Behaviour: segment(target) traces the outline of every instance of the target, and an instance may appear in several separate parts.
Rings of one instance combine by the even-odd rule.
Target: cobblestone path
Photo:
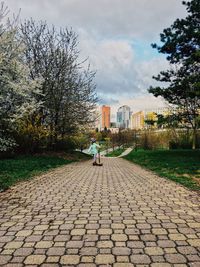
[[[180,267],[189,266],[196,267],[200,266],[200,212],[198,195],[174,183],[158,177],[120,158],[104,159],[104,167],[91,166],[91,162],[73,164],[62,167],[29,181],[21,183],[6,192],[0,194],[0,266],[14,267],[29,266],[41,266],[52,267],[56,266],[103,267],[127,267],[138,266],[166,267],[171,266]]]

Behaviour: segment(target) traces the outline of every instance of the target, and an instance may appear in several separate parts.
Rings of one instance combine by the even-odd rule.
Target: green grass
[[[153,171],[159,175],[167,178],[183,185],[191,189],[196,190],[200,190],[200,150],[165,150],[149,151],[140,150],[136,151],[133,151],[123,158],[138,164],[144,167]]]
[[[52,155],[48,153],[44,155],[26,156],[19,156],[12,159],[6,159],[0,160],[0,191],[7,189],[12,185],[20,181],[29,179],[34,176],[42,173],[54,168],[76,161],[84,160],[89,158],[88,156],[82,153],[78,152],[73,152],[69,154],[61,153],[56,155],[56,153]]]
[[[105,155],[108,157],[116,157],[122,154],[125,150],[126,149],[119,148]]]

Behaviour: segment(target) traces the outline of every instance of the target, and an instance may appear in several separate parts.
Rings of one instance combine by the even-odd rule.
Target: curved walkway
[[[91,166],[91,162],[73,164],[62,167],[29,181],[21,183],[6,192],[0,194],[0,266],[14,267],[29,266],[41,266],[52,267],[56,266],[103,267],[109,266],[118,267],[146,266],[159,267],[166,267],[170,266],[179,267],[189,266],[196,267],[200,266],[200,199],[197,194],[171,182],[160,178],[131,163],[119,158],[104,158],[104,167]]]
[[[128,148],[119,156],[117,157],[122,157],[128,155],[133,149],[134,148],[130,147]]]

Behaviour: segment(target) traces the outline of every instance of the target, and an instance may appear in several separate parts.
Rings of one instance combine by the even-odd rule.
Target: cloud
[[[80,41],[80,45],[81,51],[83,55],[88,54],[92,68],[97,69],[96,83],[97,81],[97,90],[100,95],[104,95],[103,99],[108,98],[123,97],[124,96],[128,97],[132,97],[147,93],[147,90],[151,84],[152,85],[157,84],[152,78],[152,76],[158,74],[160,70],[166,69],[168,66],[168,64],[164,57],[158,57],[150,59],[145,60],[143,59],[139,61],[135,59],[135,53],[136,55],[134,44],[130,43],[130,41],[125,39],[121,40],[111,40],[107,39],[100,41],[96,41],[86,34],[88,33],[82,32]]]
[[[147,89],[152,85],[153,86],[163,85],[162,86],[164,85],[154,80],[152,77],[157,75],[161,70],[165,70],[169,68],[169,64],[165,59],[164,57],[156,57],[158,58],[153,58],[150,60],[145,61],[145,60],[142,61],[138,63],[135,69],[135,71],[136,83],[137,83],[141,93],[146,93]]]
[[[111,98],[107,97],[105,98],[102,96],[100,96],[99,104],[102,105],[119,105],[119,100],[118,100]]]
[[[179,17],[185,15],[185,8],[181,5],[182,0],[171,0],[167,1],[153,0],[66,0],[41,0],[7,0],[6,2],[12,11],[16,11],[17,9],[22,8],[21,13],[22,17],[33,17],[37,19],[45,19],[51,23],[63,26],[72,26],[76,30],[84,28],[88,32],[95,35],[95,34],[103,36],[110,39],[113,35],[118,36],[129,36],[133,38],[137,38],[150,39],[163,29],[163,27],[169,26],[177,16]]]
[[[98,91],[102,93],[122,93],[122,90],[129,89],[132,85],[132,79],[130,79],[131,73],[131,69],[132,63],[134,59],[134,52],[130,44],[126,41],[105,40],[94,45],[93,44],[89,45],[89,41],[87,41],[87,48],[85,48],[89,50],[84,52],[84,46],[82,46],[82,50],[83,50],[85,55],[88,52],[91,65],[97,70],[97,75],[96,80],[98,87]]]
[[[17,13],[21,7],[21,19],[33,17],[36,20],[46,20],[49,25],[53,24],[57,27],[72,27],[79,36],[79,46],[81,53],[81,58],[89,58],[92,68],[97,71],[96,79],[97,87],[97,92],[104,103],[109,104],[121,102],[121,99],[127,100],[136,97],[146,97],[149,86],[157,84],[152,78],[152,76],[169,67],[164,57],[160,55],[150,47],[150,43],[159,42],[159,34],[165,28],[171,25],[177,17],[182,17],[186,15],[185,7],[181,4],[182,0],[170,0],[166,1],[154,0],[56,0],[5,0],[12,13]]]

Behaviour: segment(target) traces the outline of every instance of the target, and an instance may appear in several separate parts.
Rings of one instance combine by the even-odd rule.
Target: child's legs
[[[96,162],[97,158],[97,154],[94,154],[93,157],[93,161]]]

